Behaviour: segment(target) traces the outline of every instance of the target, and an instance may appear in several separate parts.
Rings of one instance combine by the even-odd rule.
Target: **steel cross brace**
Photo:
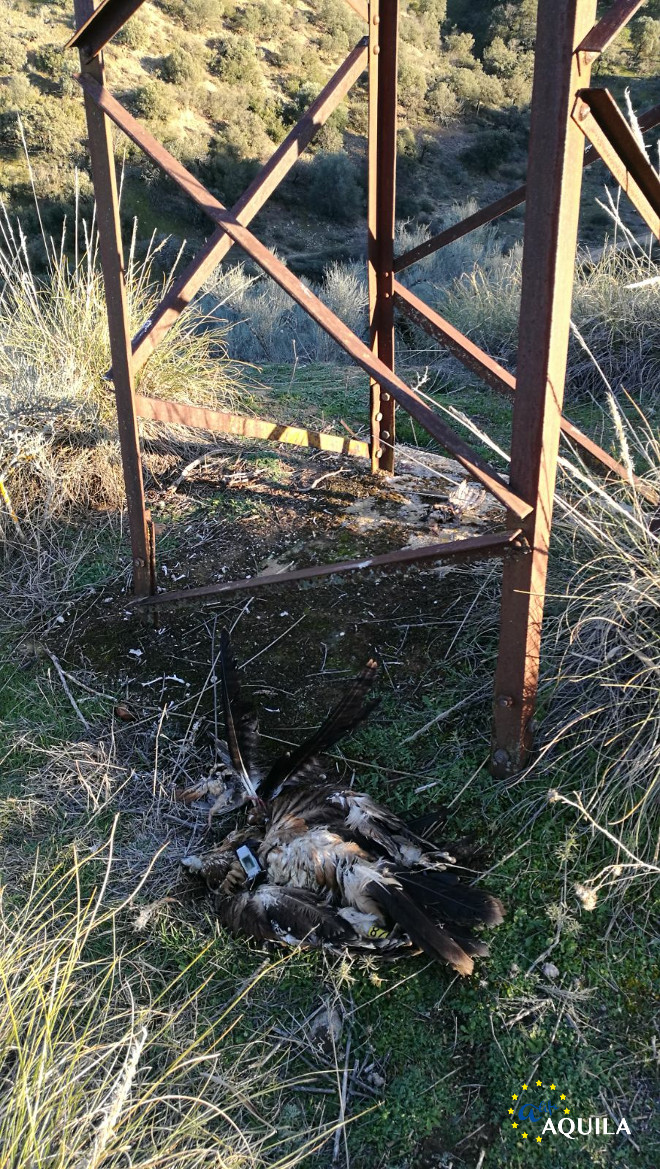
[[[585,89],[579,91],[572,116],[577,125],[590,142],[654,235],[660,239],[660,178],[637,141],[631,129],[607,89]]]
[[[529,505],[521,501],[483,457],[473,450],[396,375],[267,248],[175,158],[103,87],[87,74],[80,74],[78,79],[84,91],[115,124],[180,186],[216,224],[224,230],[266,272],[347,352],[349,356],[381,385],[447,450],[463,465],[465,469],[514,514],[528,515],[531,509]]]
[[[527,186],[523,184],[492,203],[468,216],[394,259],[394,273],[399,272],[479,228],[491,222],[524,203],[526,199]],[[642,133],[660,125],[660,103],[641,113],[637,120]],[[599,159],[600,155],[592,145],[584,153],[583,166],[590,166]]]
[[[369,44],[359,44],[231,212],[212,196],[106,90],[99,52],[140,4],[134,0],[104,0],[94,12],[89,0],[75,0],[79,28],[70,43],[79,46],[101,233],[101,253],[108,300],[113,366],[135,567],[144,566],[148,576],[135,574],[136,592],[146,592],[153,558],[142,486],[136,417],[173,417],[192,426],[200,417],[234,433],[285,433],[274,424],[134,396],[133,375],[200,286],[208,273],[236,241],[372,378],[372,458],[393,432],[393,401],[398,402],[508,508],[510,533],[328,565],[187,592],[180,598],[436,558],[502,555],[507,549],[518,551],[504,558],[501,637],[496,680],[493,763],[503,775],[518,767],[529,747],[538,675],[541,630],[559,436],[561,429],[618,474],[624,469],[561,416],[582,165],[612,149],[620,173],[625,170],[634,202],[652,225],[658,212],[657,193],[638,147],[631,151],[629,132],[589,89],[589,65],[642,5],[634,0],[620,0],[594,25],[595,0],[539,0],[537,62],[535,70],[528,184],[395,260],[392,255],[394,192],[393,150],[396,112],[396,0],[347,0],[369,23]],[[364,67],[368,50],[370,73],[370,118],[373,182],[370,188],[370,254],[371,351],[247,230],[247,225]],[[394,273],[525,200],[529,201],[524,248],[519,361],[516,379],[394,280]],[[129,345],[116,191],[108,117],[130,136],[216,222],[216,232],[159,308],[158,318]],[[510,486],[393,372],[392,305],[394,299],[497,389],[521,391],[515,396]],[[584,154],[579,101],[587,108],[593,146]],[[314,443],[312,433],[284,427],[290,442]],[[639,118],[643,130],[659,123],[660,106]],[[346,440],[323,434],[315,438],[329,449]],[[392,418],[386,421],[382,403],[392,402]],[[357,442],[349,453],[364,454],[368,446]]]
[[[512,396],[516,390],[516,379],[513,375],[407,288],[394,280],[394,295],[396,307],[411,320],[443,345],[467,368],[474,372],[490,387],[508,396]],[[562,415],[561,430],[563,435],[574,442],[595,460],[626,482],[631,480],[630,471]],[[633,475],[633,480],[638,491],[653,504],[660,500],[657,491]]]
[[[368,52],[366,37],[351,52],[300,120],[292,129],[232,208],[232,214],[247,227],[289,172],[306,147],[337,107],[366,68]],[[219,226],[191,263],[176,280],[153,314],[151,321],[138,332],[132,343],[134,372],[139,370],[212,272],[232,248],[234,240]]]

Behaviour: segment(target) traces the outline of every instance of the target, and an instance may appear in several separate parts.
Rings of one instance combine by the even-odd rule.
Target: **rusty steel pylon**
[[[541,635],[558,450],[562,433],[610,473],[629,481],[628,470],[564,417],[562,411],[583,167],[601,157],[653,233],[660,238],[660,181],[608,91],[589,87],[592,66],[645,0],[616,0],[598,23],[595,0],[539,0],[527,184],[402,255],[394,258],[397,90],[398,0],[347,0],[367,25],[367,32],[230,211],[225,207],[114,98],[106,86],[102,50],[144,0],[74,0],[77,30],[67,45],[79,49],[91,163],[110,333],[112,366],[132,544],[134,592],[146,604],[193,599],[364,569],[448,559],[503,558],[501,634],[495,682],[492,767],[501,776],[516,770],[530,751],[539,669]],[[155,552],[151,519],[145,503],[137,420],[141,418],[316,448],[369,459],[374,472],[394,470],[395,406],[399,405],[507,509],[507,529],[498,533],[380,555],[155,595]],[[137,395],[134,376],[234,242],[290,295],[370,377],[370,442]],[[368,72],[368,272],[370,340],[367,346],[249,231],[249,224],[366,68]],[[396,273],[526,201],[517,374],[512,375],[400,283]],[[130,340],[111,124],[112,121],[208,215],[216,229],[163,299],[152,319]],[[514,397],[509,482],[469,445],[394,372],[394,308],[418,324],[493,389]],[[660,123],[660,105],[639,118],[643,131]],[[640,491],[657,502],[649,488],[639,483]]]

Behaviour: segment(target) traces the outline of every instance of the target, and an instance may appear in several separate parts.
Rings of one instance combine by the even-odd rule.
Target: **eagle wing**
[[[257,711],[242,696],[229,630],[222,628],[220,641],[221,693],[228,751],[232,767],[242,780],[249,794],[254,798],[262,776],[259,758],[260,754],[260,741]]]
[[[304,778],[318,773],[320,766],[319,756],[328,750],[346,734],[355,729],[365,721],[377,703],[377,699],[367,702],[365,700],[377,677],[378,669],[376,662],[370,659],[365,667],[346,689],[338,702],[315,733],[303,742],[298,748],[279,757],[272,766],[261,787],[260,794],[263,799],[269,799],[278,793],[285,783]]]

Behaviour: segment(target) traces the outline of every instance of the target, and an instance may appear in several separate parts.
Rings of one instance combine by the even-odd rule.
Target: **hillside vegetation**
[[[251,0],[157,0],[144,4],[121,31],[106,54],[111,88],[220,199],[231,204],[366,29],[345,0]],[[533,64],[535,1],[402,0],[399,74],[398,217],[440,227],[453,200],[477,193],[480,199],[506,188],[524,176],[528,112]],[[75,168],[81,171],[80,198],[91,198],[82,103],[73,79],[77,54],[61,52],[73,24],[71,0],[43,5],[27,0],[6,0],[0,51],[0,194],[11,210],[23,212],[28,238],[32,233],[31,188],[21,142],[24,133],[48,227],[55,231],[74,201]],[[359,255],[364,249],[366,81],[363,77],[256,223],[261,234],[285,253],[294,267],[320,278],[324,261]],[[125,161],[123,210],[127,220],[137,215],[145,237],[154,229],[181,239],[199,236],[207,228],[203,216],[121,137],[117,136],[118,158]],[[639,109],[653,95],[652,72],[660,40],[660,1],[650,0],[601,63],[601,74],[638,75],[632,97]]]

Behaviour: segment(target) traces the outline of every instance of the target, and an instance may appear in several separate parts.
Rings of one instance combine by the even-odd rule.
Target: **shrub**
[[[225,15],[227,10],[227,5],[221,0],[156,0],[157,5],[171,17],[176,20],[186,28],[196,32],[203,32],[207,30],[214,30]]]
[[[227,5],[221,0],[185,0],[183,7],[182,21],[187,29],[197,32],[211,31],[215,29],[227,12]]]
[[[207,154],[200,168],[203,180],[224,204],[232,205],[246,188],[260,168],[260,164],[254,153],[262,144],[264,136],[263,127],[257,115],[244,110],[239,121],[224,127],[212,140]]]
[[[30,85],[28,77],[23,73],[15,73],[0,89],[0,111],[26,112],[30,103],[37,98],[37,90]]]
[[[503,130],[485,130],[475,134],[473,143],[460,153],[460,161],[472,171],[483,174],[493,174],[499,167],[511,154],[514,145],[511,134]]]
[[[648,15],[637,20],[631,27],[631,41],[634,51],[637,65],[645,70],[656,68],[660,55],[660,19],[654,19]]]
[[[473,67],[475,63],[474,50],[474,38],[470,33],[454,31],[442,39],[442,48],[447,58],[452,65],[457,66]]]
[[[354,218],[362,212],[364,203],[364,194],[359,178],[359,173],[355,163],[349,156],[343,153],[318,153],[309,168],[311,172],[309,194],[312,205],[322,214],[337,221],[346,222]]]
[[[457,97],[467,105],[478,109],[483,104],[494,106],[501,104],[503,97],[503,86],[497,77],[486,75],[480,67],[474,69],[460,68],[454,70],[451,76],[450,83]]]
[[[279,47],[274,50],[272,54],[273,63],[280,68],[286,69],[294,65],[299,62],[300,48],[298,43],[288,36],[284,38]]]
[[[282,106],[278,101],[268,97],[265,89],[259,88],[250,91],[248,96],[247,105],[248,110],[258,116],[269,138],[276,143],[280,142],[286,133],[282,118]]]
[[[275,3],[271,0],[257,0],[236,11],[231,21],[232,27],[249,34],[257,41],[270,40],[282,26],[288,23],[289,13],[284,7]]]
[[[442,24],[445,20],[447,16],[447,0],[410,0],[409,7],[410,10],[420,16],[431,16],[436,23]]]
[[[320,38],[319,45],[320,50],[331,58],[344,57],[349,53],[350,44],[348,36],[342,28],[326,34]],[[295,52],[295,46],[291,46],[293,47]]]
[[[45,44],[37,48],[34,52],[33,59],[35,68],[53,78],[57,77],[60,73],[63,57],[61,46],[54,44]]]
[[[211,65],[211,72],[228,84],[240,84],[248,87],[252,85],[261,85],[263,80],[257,55],[255,42],[251,37],[229,34],[221,39],[216,46],[217,50]]]
[[[115,36],[115,42],[128,48],[136,51],[145,48],[149,42],[149,31],[147,23],[141,13],[137,12],[131,17]]]
[[[363,25],[344,0],[316,0],[311,17],[315,23],[326,31],[332,34],[340,30],[344,32],[351,44],[355,44],[363,34]]]
[[[293,126],[304,114],[323,88],[317,83],[308,80],[298,83],[297,87],[291,87],[289,100],[284,106],[282,112],[282,120],[286,126]],[[315,140],[316,146],[327,152],[334,153],[341,149],[349,118],[349,110],[345,103],[337,108],[317,134]]]
[[[551,787],[552,802],[572,801],[572,807],[584,809],[613,845],[606,864],[600,847],[593,848],[591,870],[586,880],[583,867],[576,892],[585,907],[593,909],[598,899],[626,893],[635,884],[647,905],[658,875],[659,804],[656,793],[660,768],[660,711],[657,682],[660,615],[660,545],[648,527],[654,509],[637,488],[611,479],[604,491],[601,477],[590,476],[576,458],[561,460],[557,515],[553,531],[558,544],[557,561],[571,567],[562,581],[563,612],[546,661],[553,692],[548,718],[543,727],[543,748],[531,783]],[[632,423],[620,407],[631,408],[631,402],[608,393],[609,416],[616,436],[615,456],[632,469],[656,492],[660,487],[660,449],[656,424],[635,411]]]
[[[154,862],[150,850],[140,859],[140,872],[129,876],[113,856],[113,840],[92,841],[89,827],[80,825],[80,848],[63,845],[57,866],[46,868],[41,859],[28,866],[25,880],[3,890],[0,917],[3,956],[0,1007],[0,1093],[4,1146],[11,1151],[11,1169],[28,1169],[42,1161],[46,1148],[51,1165],[110,1169],[131,1163],[168,1169],[209,1165],[224,1169],[272,1164],[273,1131],[280,1137],[287,1101],[286,1057],[291,1058],[288,1047],[275,1057],[268,1029],[237,1039],[244,998],[260,980],[260,972],[240,986],[230,977],[221,993],[229,1003],[220,1007],[208,999],[209,968],[217,981],[222,969],[206,942],[181,960],[180,968],[166,961],[154,977],[154,952],[136,926],[131,937],[127,909],[133,907]],[[47,766],[51,798],[59,800],[74,776],[83,776],[92,768],[95,782],[110,790],[110,775],[123,770],[100,749],[95,753],[66,743],[59,748],[57,761]],[[286,1127],[286,1164],[293,1169],[332,1137],[332,1127],[316,1119],[304,1133],[304,1119],[293,1110]],[[44,536],[40,561],[52,554]],[[259,1100],[259,1114],[250,1101]],[[75,587],[70,581],[68,601]]]
[[[502,77],[511,77],[518,67],[518,53],[514,47],[507,46],[502,37],[495,37],[491,43],[483,51],[483,62],[486,70]]]
[[[180,46],[176,46],[163,60],[160,67],[160,74],[163,80],[169,83],[177,85],[193,85],[199,83],[202,77],[202,66],[196,57],[188,50]]]
[[[37,279],[22,245],[22,236],[5,217],[0,238],[0,280],[3,286],[0,321],[0,464],[4,469],[4,481],[20,523],[24,518],[26,530],[66,516],[82,506],[119,505],[122,498],[121,469],[116,458],[116,420],[103,376],[110,362],[105,297],[98,262],[98,244],[86,223],[78,222],[77,239],[89,241],[75,264],[68,259],[62,225],[55,234],[62,242],[58,252],[46,237],[42,242],[46,258],[46,277]],[[236,383],[233,367],[223,360],[223,335],[220,330],[200,331],[200,312],[192,305],[164,338],[139,378],[142,392],[156,391],[159,397],[171,397],[190,386],[210,405],[234,402]],[[132,333],[150,317],[163,292],[162,282],[152,275],[154,256],[150,249],[142,263],[135,259],[135,224],[126,264],[128,303]],[[7,521],[6,509],[0,513],[0,523]]]
[[[397,131],[397,154],[402,157],[413,159],[417,159],[417,145],[415,136],[409,127],[403,127]]]
[[[426,72],[402,51],[399,62],[398,71],[398,79],[399,97],[402,105],[408,113],[419,110],[423,105],[425,98],[427,83]]]
[[[35,67],[38,71],[46,74],[55,84],[56,92],[60,95],[71,96],[79,94],[79,88],[72,76],[72,58],[63,54],[61,46],[52,44],[46,44],[35,50],[33,59]]]
[[[427,88],[425,100],[427,112],[442,125],[450,124],[456,117],[459,109],[459,103],[456,95],[444,79],[435,79]]]
[[[33,91],[34,95],[26,106],[20,107],[20,117],[26,144],[29,151],[40,156],[47,155],[50,164],[70,160],[77,147],[77,139],[84,131],[84,112],[79,100],[41,95]],[[9,107],[0,116],[0,136],[4,149],[14,152],[23,150],[23,145],[18,118],[18,111]]]
[[[516,0],[516,3],[504,3],[497,6],[494,11],[491,26],[492,35],[501,37],[506,43],[514,39],[523,49],[533,50],[535,46],[537,0]]]
[[[348,360],[340,349],[278,285],[266,277],[250,277],[242,264],[222,269],[214,276],[208,291],[213,313],[229,320],[231,327],[228,335],[231,354],[240,360],[250,361],[289,362],[296,355],[306,361],[343,361]],[[364,266],[333,263],[324,271],[321,284],[311,286],[324,302],[359,336],[366,340],[368,333],[368,299]]]
[[[503,90],[506,97],[512,106],[522,109],[530,104],[532,89],[532,77],[516,71],[512,77],[503,81]]]
[[[135,91],[130,101],[131,106],[137,116],[155,121],[167,118],[172,111],[172,101],[171,94],[163,82],[156,80],[151,80]]]
[[[26,51],[21,41],[17,38],[5,32],[0,32],[0,74],[17,72],[22,69],[26,62]]]

